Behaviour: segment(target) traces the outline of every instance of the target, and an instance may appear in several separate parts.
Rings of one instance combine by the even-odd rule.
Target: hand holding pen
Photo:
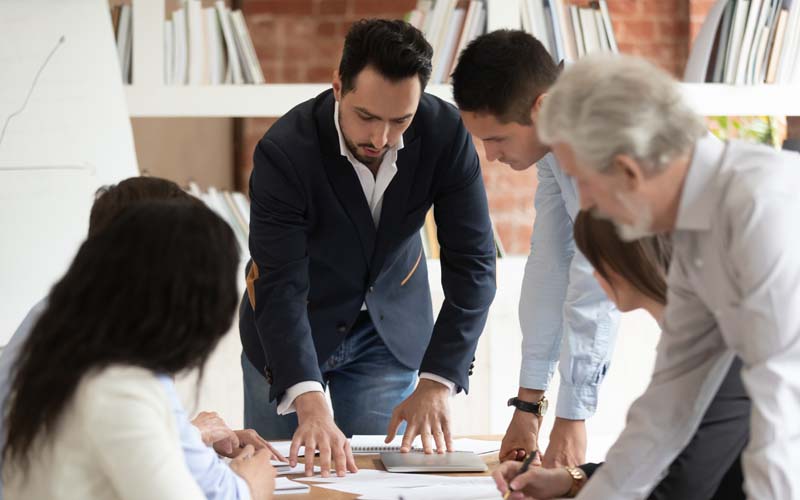
[[[540,452],[536,450],[529,453],[522,463],[522,465],[514,476],[515,477],[526,473],[529,469],[531,465],[535,460],[539,463],[536,465],[541,465],[541,459]],[[511,481],[509,481],[508,489],[505,493],[503,497],[504,500],[507,500],[514,490],[511,486]]]

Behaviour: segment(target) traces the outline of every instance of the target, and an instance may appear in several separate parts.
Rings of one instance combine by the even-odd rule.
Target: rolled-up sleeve
[[[560,363],[561,382],[555,414],[562,418],[581,420],[592,416],[596,409],[599,389],[609,364],[619,316],[617,311],[594,279],[592,267],[575,247],[572,230],[574,226],[564,197],[578,197],[572,185],[566,190],[562,189],[552,169],[559,168],[546,160],[538,163],[538,185],[535,198],[536,217],[531,243],[531,249],[524,274],[519,310],[519,317],[523,335],[520,386],[531,389],[547,389],[556,367]]]

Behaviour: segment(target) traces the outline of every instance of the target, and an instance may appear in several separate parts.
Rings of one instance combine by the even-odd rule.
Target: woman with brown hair
[[[746,394],[740,376],[741,362],[737,357],[732,364],[715,397],[710,404],[693,438],[671,464],[664,478],[647,497],[653,500],[670,499],[693,500],[730,500],[745,499],[740,457],[749,436],[750,401]],[[612,221],[595,217],[586,212],[580,212],[574,223],[574,239],[578,248],[595,269],[595,277],[620,311],[627,312],[641,308],[647,310],[660,324],[667,301],[667,273],[671,257],[670,241],[661,235],[632,241],[622,241]],[[533,466],[525,473],[517,475],[521,466],[520,462],[505,462],[493,473],[498,489],[504,494],[512,490],[508,498],[519,500],[530,498],[543,499],[575,496],[601,464],[585,464],[578,467],[548,469]]]

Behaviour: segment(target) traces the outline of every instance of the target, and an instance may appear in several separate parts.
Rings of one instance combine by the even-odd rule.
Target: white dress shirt
[[[800,154],[776,151],[767,147],[735,141],[723,143],[708,135],[697,143],[682,192],[673,240],[673,256],[668,279],[669,292],[663,333],[659,343],[653,379],[645,392],[631,407],[626,428],[608,454],[606,462],[578,495],[582,499],[633,499],[646,497],[675,457],[689,441],[736,354],[743,360],[742,378],[752,404],[750,441],[742,456],[746,496],[751,499],[800,499],[800,304]]]
[[[27,475],[19,473],[13,464],[5,463],[3,467],[6,497],[12,499],[83,500],[206,500],[205,496],[188,469],[182,449],[178,426],[164,387],[155,374],[142,368],[115,365],[84,376],[45,443],[38,437],[29,452],[30,461]]]
[[[371,170],[354,156],[347,146],[339,122],[339,104],[337,100],[334,109],[334,122],[338,135],[341,155],[349,161],[355,170],[371,212],[374,223],[377,229],[380,219],[384,195],[386,190],[397,173],[396,161],[399,152],[404,146],[402,134],[397,145],[393,146],[386,152],[378,169],[377,174],[373,174]],[[308,392],[324,392],[322,385],[316,381],[303,381],[289,387],[277,406],[278,415],[286,415],[296,411],[294,403],[297,397]],[[443,384],[449,388],[452,395],[456,393],[455,383],[443,377],[422,371],[420,378],[430,379]],[[363,303],[361,311],[367,310],[366,303]]]

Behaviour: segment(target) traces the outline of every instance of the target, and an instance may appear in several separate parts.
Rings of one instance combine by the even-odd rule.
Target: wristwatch
[[[522,400],[517,397],[513,397],[509,399],[507,405],[509,406],[513,406],[521,411],[531,413],[538,416],[543,417],[547,410],[549,404],[547,398],[543,396],[537,403],[532,403]]]
[[[564,467],[568,474],[569,473],[572,478],[572,485],[569,491],[565,496],[568,498],[574,498],[580,491],[587,480],[587,476],[581,468],[577,467]]]

